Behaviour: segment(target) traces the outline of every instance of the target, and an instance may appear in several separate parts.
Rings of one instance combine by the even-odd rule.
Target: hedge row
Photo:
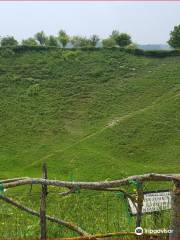
[[[127,52],[127,53],[140,56],[153,57],[160,58],[174,56],[180,56],[180,50],[173,50],[169,51],[165,50],[151,50],[146,51],[141,49],[133,49],[121,48],[117,48],[113,47],[115,48],[106,48],[108,50],[111,50]],[[0,54],[6,51],[8,52],[8,50],[13,52],[16,53],[22,53],[30,51],[34,51],[39,52],[51,50],[57,50],[57,47],[38,46],[23,46],[23,45],[21,46],[12,47],[10,48],[0,47]],[[81,50],[86,51],[99,51],[105,48],[81,48]],[[76,48],[72,48],[69,50],[73,51],[77,50]],[[70,49],[62,49],[65,50],[65,51]]]
[[[125,49],[125,51],[131,54],[144,56],[151,57],[161,58],[165,57],[176,56],[180,56],[180,50],[169,50],[171,51],[163,50],[149,50],[147,51],[139,49]]]

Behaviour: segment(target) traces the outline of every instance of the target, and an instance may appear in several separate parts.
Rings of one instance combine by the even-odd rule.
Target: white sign
[[[160,191],[158,192],[145,192],[144,195],[143,205],[142,212],[143,214],[148,213],[157,212],[163,210],[167,210],[171,209],[171,195],[170,191]],[[128,201],[130,209],[132,214],[135,215],[137,214],[137,211],[134,205],[130,199],[128,197]],[[136,205],[137,207],[137,204]]]

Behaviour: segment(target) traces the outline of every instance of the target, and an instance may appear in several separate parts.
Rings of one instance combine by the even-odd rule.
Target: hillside
[[[105,179],[109,178],[114,179],[129,175],[150,172],[177,172],[180,159],[180,136],[179,132],[180,128],[180,57],[169,57],[160,59],[135,56],[116,50],[99,50],[95,51],[85,50],[52,50],[45,51],[29,51],[8,56],[0,56],[0,149],[1,177],[13,177],[21,175],[39,176],[41,163],[45,160],[48,166],[49,176],[54,178],[90,180]]]

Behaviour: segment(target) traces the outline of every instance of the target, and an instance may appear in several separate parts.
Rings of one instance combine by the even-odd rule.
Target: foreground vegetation
[[[179,136],[180,102],[180,57],[152,58],[131,55],[125,52],[116,49],[86,50],[75,50],[51,49],[47,51],[30,51],[0,56],[0,144],[1,150],[0,154],[1,178],[7,178],[19,176],[40,176],[41,165],[43,160],[47,162],[49,178],[54,178],[70,180],[92,180],[119,179],[126,176],[150,172],[173,173],[178,172],[179,159],[180,153],[179,146],[180,140]],[[90,232],[98,232],[127,230],[127,226],[134,230],[134,219],[130,225],[124,213],[119,213],[123,208],[115,195],[102,194],[98,197],[93,193],[87,193],[80,199],[80,193],[66,198],[65,203],[57,197],[49,195],[48,205],[49,205],[48,213],[56,213],[59,217],[74,220]],[[16,236],[38,236],[38,220],[20,213],[12,208],[2,207],[0,215],[1,220],[0,229],[1,236],[11,237]],[[15,193],[10,190],[5,194],[18,197],[21,201],[38,208],[39,200],[39,189],[34,189],[31,198],[28,193],[29,189],[22,189]],[[63,229],[50,227],[51,237],[62,236],[67,233]],[[152,216],[146,216],[143,224],[153,224]],[[168,213],[163,213],[167,216],[163,226],[169,225]],[[9,229],[10,220],[16,221],[14,225]],[[110,199],[107,212],[107,198]]]

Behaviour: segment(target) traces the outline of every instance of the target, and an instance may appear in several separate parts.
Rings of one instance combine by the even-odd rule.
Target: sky
[[[39,31],[44,30],[47,35],[56,35],[60,29],[64,29],[69,35],[84,35],[88,37],[93,34],[96,34],[103,38],[107,37],[114,30],[118,30],[121,32],[125,32],[131,35],[133,42],[141,44],[165,44],[169,38],[169,34],[173,27],[180,24],[180,2],[175,1],[153,2],[140,1],[133,2],[113,1],[105,2],[101,1],[97,2],[92,1],[82,1],[76,2],[72,1],[64,2],[60,1],[22,2],[5,2],[0,2],[0,36],[13,35],[16,39],[21,40],[32,36]]]

